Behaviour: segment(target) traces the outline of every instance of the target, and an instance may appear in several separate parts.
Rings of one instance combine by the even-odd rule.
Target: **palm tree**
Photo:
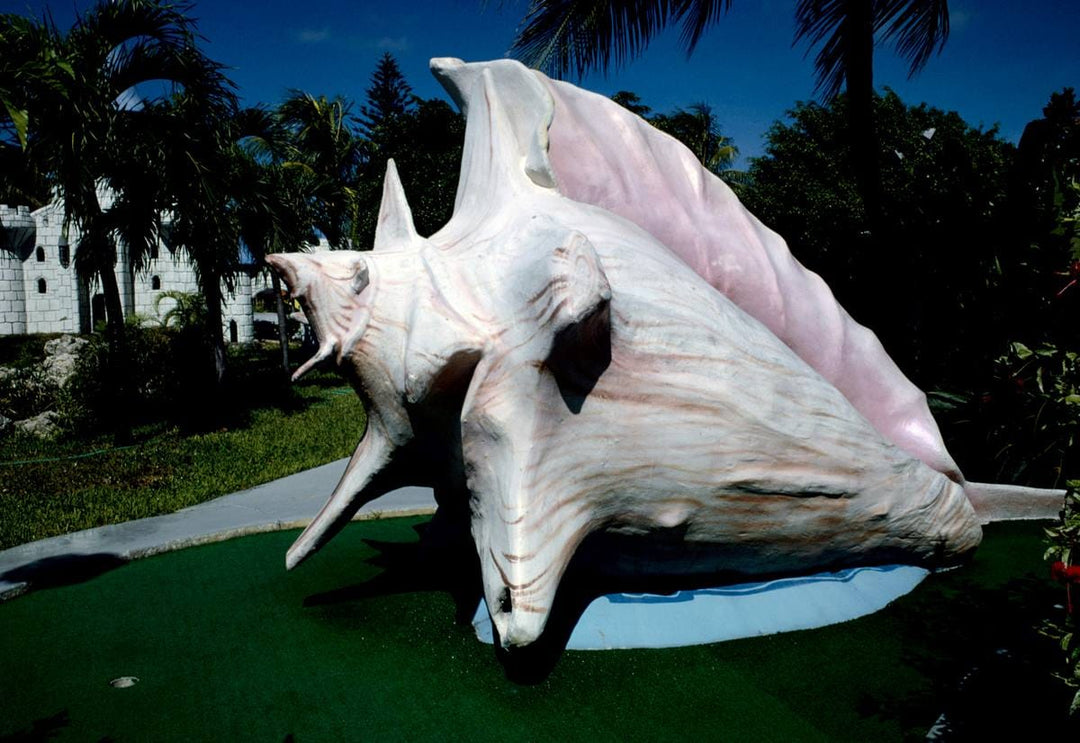
[[[293,91],[274,111],[276,143],[272,160],[263,164],[274,185],[273,192],[284,208],[292,212],[294,221],[286,225],[278,223],[273,234],[265,243],[265,253],[296,251],[313,239],[316,231],[326,237],[332,248],[350,247],[355,244],[359,205],[356,184],[358,171],[364,159],[363,144],[350,127],[352,103],[340,96],[330,99],[300,91]],[[276,300],[283,370],[289,374],[288,348],[285,312],[279,276],[271,270],[272,284]]]
[[[648,119],[653,126],[675,137],[685,144],[706,169],[718,175],[724,175],[734,162],[739,151],[730,138],[722,134],[717,119],[710,106],[702,102],[698,102],[669,114],[657,114]]]
[[[876,38],[894,41],[897,53],[910,62],[910,75],[921,70],[935,51],[942,49],[949,32],[948,0],[799,0],[796,9],[796,40],[822,46],[815,60],[818,89],[827,100],[835,97],[844,85],[850,98],[849,128],[862,195],[873,227],[880,221],[880,209],[876,138],[873,125],[873,50]],[[677,22],[682,24],[681,42],[690,55],[705,32],[730,8],[730,0],[533,0],[511,51],[527,63],[560,77],[568,74],[579,76],[594,69],[606,72],[613,66],[617,67],[642,53],[655,36]]]
[[[170,5],[154,0],[121,0],[117,2],[102,2],[81,17],[65,36],[48,21],[35,25],[47,43],[39,62],[47,71],[27,93],[25,136],[27,154],[55,188],[64,206],[66,228],[75,227],[80,235],[74,260],[81,277],[100,280],[105,299],[109,363],[109,384],[113,387],[114,432],[119,440],[131,438],[125,396],[129,366],[125,347],[123,307],[115,271],[118,261],[117,240],[125,245],[132,268],[138,270],[159,238],[167,193],[158,172],[162,154],[177,141],[163,138],[165,110],[154,104],[151,85],[164,94],[183,90],[186,95],[225,100],[232,95],[220,67],[198,51],[194,30],[185,13],[187,6]]]
[[[820,49],[815,59],[818,91],[828,100],[834,99],[844,86],[848,99],[848,132],[852,145],[853,165],[871,231],[875,236],[884,237],[887,231],[881,211],[879,149],[873,113],[873,48],[878,34],[884,40],[894,39],[897,52],[910,63],[909,76],[917,75],[936,51],[940,52],[949,34],[948,0],[799,0],[796,9],[796,43],[805,40]]]
[[[324,235],[333,248],[348,247],[355,242],[358,202],[355,184],[364,159],[364,142],[348,127],[351,120],[351,103],[340,96],[330,99],[294,90],[278,107],[276,113],[287,138],[285,167],[300,169],[306,174],[311,189],[314,209],[313,226]]]
[[[173,145],[162,150],[161,168],[168,191],[168,201],[173,215],[169,232],[169,247],[187,254],[207,306],[206,337],[210,338],[214,365],[215,394],[222,395],[226,369],[226,357],[223,330],[223,290],[233,292],[240,265],[240,230],[233,199],[238,190],[239,168],[235,150],[237,139],[235,124],[237,110],[232,97],[213,98],[184,90],[160,106],[164,114],[163,131],[168,131]]]
[[[69,68],[55,62],[56,45],[49,29],[24,17],[15,15],[0,15],[0,203],[41,205],[48,200],[48,188],[45,176],[32,156],[30,148],[30,110],[35,94],[44,90],[62,90]]]
[[[688,53],[692,53],[704,32],[730,8],[731,0],[532,0],[519,33],[510,51],[526,63],[560,78],[568,74],[579,77],[592,70],[608,71],[613,67],[620,67],[643,52],[655,36],[673,24],[682,23],[680,40]]]
[[[314,237],[312,226],[316,221],[315,178],[309,169],[293,161],[292,133],[282,120],[280,110],[271,112],[261,108],[241,110],[235,120],[237,179],[232,200],[241,239],[258,265],[262,264],[269,253],[297,251]],[[285,309],[280,281],[276,272],[270,271],[271,281],[276,300],[282,367],[286,375],[290,374]]]

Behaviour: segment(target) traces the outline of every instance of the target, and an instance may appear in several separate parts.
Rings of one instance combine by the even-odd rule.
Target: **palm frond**
[[[884,40],[893,40],[898,54],[910,63],[909,76],[913,76],[923,68],[931,56],[942,49],[949,33],[949,17],[947,0],[799,0],[796,7],[796,28],[795,43],[806,41],[809,47],[820,47],[814,61],[817,74],[817,90],[826,100],[835,97],[844,85],[846,77],[860,64],[870,65],[869,59],[877,36]]]
[[[897,53],[910,63],[909,77],[914,76],[924,67],[934,53],[940,53],[949,36],[949,12],[947,0],[880,0],[878,12],[879,26],[885,29],[882,39],[895,39]]]
[[[830,99],[836,96],[844,86],[846,69],[845,54],[856,40],[852,38],[855,32],[849,14],[853,0],[799,0],[796,7],[795,21],[796,25],[795,45],[805,40],[810,48],[821,45],[814,62],[817,75],[816,90],[823,98]],[[871,0],[854,0],[870,4]]]
[[[571,76],[577,78],[592,70],[606,72],[620,67],[642,52],[654,38],[671,24],[681,22],[680,41],[690,56],[704,33],[730,8],[731,0],[533,0],[509,53],[529,65],[543,70],[556,77]]]
[[[579,77],[594,68],[604,72],[622,65],[645,49],[655,36],[666,28],[677,3],[666,0],[533,0],[509,53],[529,65],[545,71],[555,77]]]
[[[710,27],[719,21],[720,17],[730,9],[731,0],[712,0],[704,1],[682,0],[677,4],[676,16],[682,18],[683,24],[680,40],[685,47],[688,56],[692,54],[704,32]]]

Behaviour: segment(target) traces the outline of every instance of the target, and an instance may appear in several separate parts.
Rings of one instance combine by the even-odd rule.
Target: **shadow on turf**
[[[94,553],[90,554],[56,556],[42,559],[10,570],[0,575],[0,579],[13,583],[27,583],[29,590],[67,586],[85,582],[127,564],[127,560],[117,555],[109,553]]]
[[[510,681],[524,685],[540,684],[548,678],[563,655],[574,629],[587,607],[597,598],[611,593],[646,593],[666,595],[682,590],[720,585],[736,580],[738,576],[719,574],[704,576],[616,576],[604,571],[603,566],[610,564],[613,550],[634,566],[640,558],[620,540],[595,536],[586,539],[562,577],[543,633],[537,641],[520,648],[502,648],[496,633],[495,653]],[[470,624],[483,597],[480,569],[475,546],[467,529],[439,523],[437,519],[414,527],[420,536],[419,542],[406,543],[363,540],[379,553],[366,562],[383,570],[380,574],[367,581],[308,596],[302,604],[306,607],[338,605],[381,596],[430,591],[449,593],[455,605],[455,619],[460,624]]]
[[[862,713],[899,718],[906,729],[916,729],[927,722],[924,712],[929,708],[940,713],[937,740],[952,741],[1080,739],[1080,720],[1065,715],[1073,692],[1052,676],[1051,671],[1062,669],[1062,655],[1057,645],[1038,631],[1060,597],[1060,587],[1031,574],[988,589],[962,573],[940,575],[908,600],[890,610],[900,618],[905,638],[904,662],[935,682],[926,699],[869,701]]]
[[[48,717],[35,720],[29,730],[16,732],[8,735],[0,735],[0,743],[27,743],[51,740],[60,736],[61,730],[71,725],[68,711],[64,709]]]

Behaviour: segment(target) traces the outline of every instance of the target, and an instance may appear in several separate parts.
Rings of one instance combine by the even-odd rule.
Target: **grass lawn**
[[[511,682],[491,647],[478,643],[469,626],[454,623],[459,606],[438,583],[416,579],[439,561],[416,548],[421,518],[352,523],[328,547],[295,572],[283,572],[280,561],[296,531],[259,535],[138,560],[75,585],[42,589],[0,605],[0,740],[61,739],[94,740],[548,740],[915,741],[944,715],[955,731],[947,740],[1076,740],[1077,730],[1064,720],[1070,694],[1048,675],[1058,651],[1032,629],[1064,596],[1041,563],[1042,528],[1030,523],[992,525],[972,564],[931,578],[877,615],[821,629],[688,648],[646,650],[563,652],[550,674],[532,685]],[[119,676],[136,676],[138,684],[120,690],[108,684]]]
[[[22,436],[0,438],[0,549],[67,532],[170,512],[228,493],[247,488],[352,454],[366,424],[363,407],[354,393],[337,374],[317,372],[291,388],[284,388],[273,351],[249,353],[234,360],[231,410],[214,430],[191,433],[165,423],[151,423],[136,429],[136,444],[116,449],[107,435],[86,439],[45,442]]]

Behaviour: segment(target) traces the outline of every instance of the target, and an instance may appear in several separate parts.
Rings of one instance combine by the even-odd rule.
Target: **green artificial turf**
[[[970,734],[993,730],[1001,740],[1019,732],[1026,740],[1071,739],[1063,718],[1070,694],[1048,676],[1055,649],[1031,629],[1063,596],[1045,576],[1040,526],[1032,524],[993,525],[971,566],[931,577],[912,593],[874,616],[822,629],[681,649],[562,653],[548,675],[529,685],[511,681],[494,650],[476,641],[470,626],[455,623],[455,602],[448,593],[425,586],[415,571],[417,518],[354,523],[318,555],[290,574],[283,570],[283,555],[296,532],[259,535],[135,561],[73,584],[41,589],[0,605],[0,739],[141,740],[592,740],[870,741],[921,740],[941,713]],[[135,686],[118,690],[107,683],[120,675],[140,678]]]

